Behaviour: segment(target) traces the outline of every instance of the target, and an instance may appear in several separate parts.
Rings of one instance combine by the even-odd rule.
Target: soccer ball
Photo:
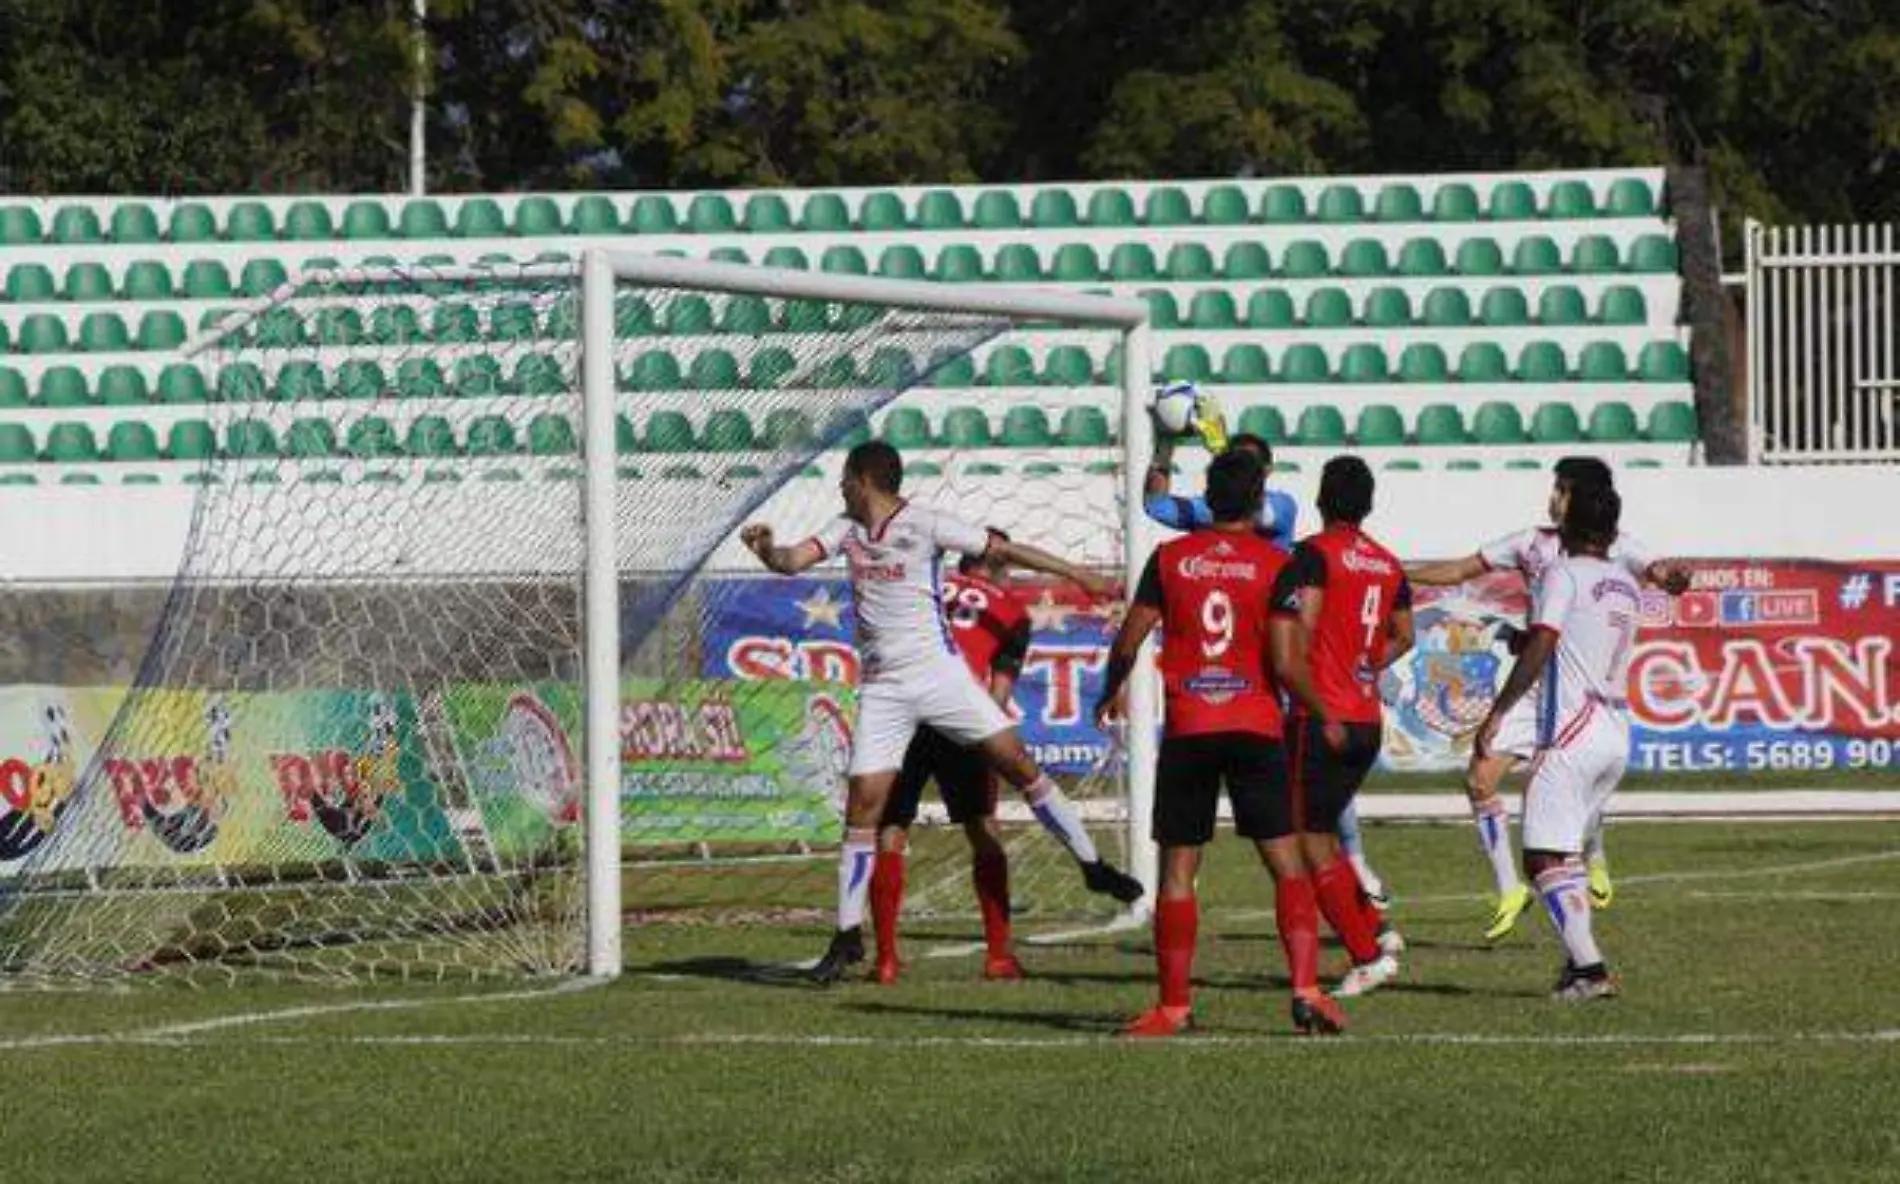
[[[1188,434],[1194,430],[1195,413],[1200,394],[1196,384],[1190,381],[1178,381],[1165,384],[1156,393],[1153,404],[1154,418],[1163,431],[1176,436]]]

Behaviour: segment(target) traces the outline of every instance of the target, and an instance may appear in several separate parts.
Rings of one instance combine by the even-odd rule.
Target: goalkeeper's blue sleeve
[[[1185,497],[1162,494],[1144,498],[1144,510],[1151,519],[1161,525],[1176,530],[1184,531],[1212,524],[1213,518],[1203,497]]]

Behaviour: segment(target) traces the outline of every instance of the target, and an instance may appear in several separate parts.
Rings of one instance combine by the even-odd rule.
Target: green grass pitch
[[[1399,986],[1348,1006],[1354,1030],[1338,1041],[1290,1037],[1267,886],[1244,845],[1224,835],[1209,858],[1197,998],[1200,1032],[1172,1042],[1132,1045],[1113,1035],[1119,1022],[1150,1002],[1152,964],[1144,931],[1024,950],[1032,982],[982,984],[973,958],[928,956],[974,937],[972,924],[918,926],[904,983],[811,990],[778,969],[823,947],[822,926],[637,925],[627,930],[629,976],[609,987],[550,993],[533,982],[482,993],[463,988],[147,987],[111,992],[0,995],[0,1179],[19,1180],[563,1181],[568,1180],[1303,1180],[1326,1181],[1893,1180],[1900,1168],[1900,822],[1631,823],[1610,830],[1620,895],[1600,920],[1601,941],[1626,984],[1622,1000],[1570,1009],[1546,998],[1559,958],[1540,914],[1495,949],[1479,940],[1485,875],[1468,826],[1370,826],[1368,850],[1399,896],[1395,913],[1412,945]]]

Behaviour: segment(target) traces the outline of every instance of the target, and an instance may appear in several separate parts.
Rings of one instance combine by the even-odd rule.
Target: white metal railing
[[[1750,220],[1745,229],[1748,332],[1749,448],[1752,463],[1900,461],[1900,244],[1895,225],[1771,227]]]

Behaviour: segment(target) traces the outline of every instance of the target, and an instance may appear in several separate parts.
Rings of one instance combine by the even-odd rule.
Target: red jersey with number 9
[[[1267,626],[1274,583],[1287,560],[1284,552],[1256,533],[1202,529],[1162,545],[1149,560],[1134,600],[1161,609],[1162,639],[1159,664],[1164,681],[1166,732],[1169,737],[1244,732],[1278,739],[1284,729],[1279,689],[1270,671]]]
[[[942,597],[944,614],[959,653],[980,683],[987,689],[994,673],[1020,674],[1028,650],[1030,624],[1026,609],[1014,593],[979,575],[959,573],[944,578]]]
[[[1299,615],[1302,589],[1318,589],[1323,597],[1320,615],[1309,640],[1308,653],[1314,687],[1333,722],[1378,724],[1383,717],[1377,682],[1389,641],[1390,622],[1394,612],[1411,609],[1412,591],[1396,556],[1354,526],[1336,523],[1300,542],[1273,592],[1273,612]]]

